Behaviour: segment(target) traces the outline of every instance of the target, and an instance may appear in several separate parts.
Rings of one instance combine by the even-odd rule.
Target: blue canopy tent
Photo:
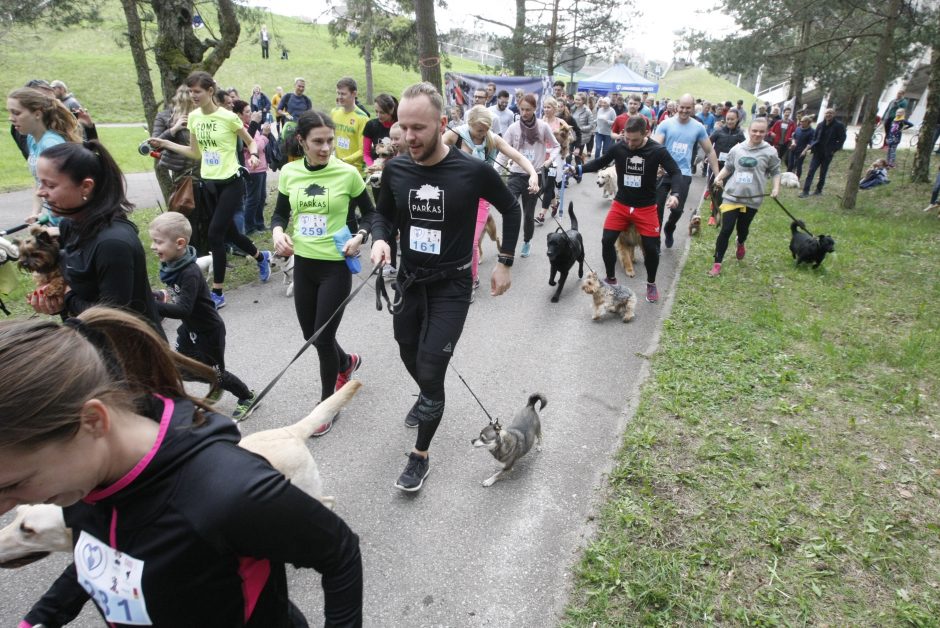
[[[646,79],[623,64],[618,63],[600,73],[578,82],[578,91],[587,91],[593,90],[600,94],[607,94],[613,92],[641,92],[658,93],[658,83]]]

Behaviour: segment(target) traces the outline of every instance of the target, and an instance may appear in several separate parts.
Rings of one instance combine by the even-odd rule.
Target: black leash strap
[[[776,203],[786,214],[792,220],[797,223],[798,227],[803,230],[812,237],[816,237],[806,228],[804,221],[798,219],[781,203],[779,199],[775,197],[771,197]],[[733,195],[738,199],[761,199],[771,195],[767,194],[762,194],[760,195],[741,196]],[[712,196],[714,196],[714,185],[712,188]],[[721,193],[724,193],[723,188]]]
[[[324,324],[308,339],[291,360],[266,386],[255,398],[252,405],[256,407],[260,402],[276,384],[293,364],[318,338],[324,330],[344,307],[349,302],[357,295],[368,282],[370,278],[378,272],[378,276],[381,277],[381,266],[376,264],[371,273],[362,280],[359,286],[348,295]]]
[[[466,381],[456,368],[451,359],[449,365],[454,371],[465,386],[486,415],[491,425],[499,425],[498,418],[494,419],[489,413],[483,404]]]
[[[0,230],[0,237],[20,231],[30,226],[29,224],[25,223],[6,229]]]
[[[383,311],[382,301],[384,300],[389,313],[394,315],[399,309],[401,305],[403,293],[403,289],[399,288],[396,292],[396,297],[394,302],[390,301],[385,284],[385,280],[383,275],[379,273],[376,278],[375,286],[376,298],[376,311]]]

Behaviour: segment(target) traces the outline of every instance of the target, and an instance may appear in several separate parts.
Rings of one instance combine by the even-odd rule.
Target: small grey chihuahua
[[[536,401],[540,402],[539,410],[543,409],[547,403],[546,397],[540,393],[533,393],[529,397],[527,406],[516,413],[509,428],[503,428],[498,420],[486,426],[477,438],[470,441],[474,447],[486,447],[503,468],[482,483],[486,487],[491,486],[509,472],[517,461],[527,454],[534,444],[538,442],[537,450],[541,450],[542,435],[539,416],[535,406]]]

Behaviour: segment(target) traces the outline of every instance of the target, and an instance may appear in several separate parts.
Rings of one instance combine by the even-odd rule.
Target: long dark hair
[[[375,97],[375,104],[382,108],[381,109],[389,114],[393,123],[398,121],[398,117],[397,113],[398,103],[397,99],[393,96],[387,93],[381,93]]]
[[[51,161],[59,172],[68,176],[76,185],[87,179],[91,179],[94,183],[92,195],[83,206],[67,213],[59,211],[55,212],[68,216],[81,211],[81,218],[73,221],[80,240],[92,238],[103,228],[110,225],[115,218],[125,218],[135,207],[126,197],[126,182],[123,174],[111,155],[96,139],[79,143],[63,143],[48,148],[41,153],[40,157]]]

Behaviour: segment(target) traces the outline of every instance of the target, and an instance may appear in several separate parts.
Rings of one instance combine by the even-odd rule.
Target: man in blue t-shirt
[[[670,194],[678,195],[679,200],[678,206],[670,211],[670,215],[663,228],[666,247],[671,248],[674,242],[673,235],[683,211],[691,182],[693,146],[699,144],[713,172],[719,172],[717,157],[703,125],[692,117],[694,106],[694,98],[689,94],[685,94],[677,101],[677,115],[662,122],[657,128],[653,140],[664,145],[678,165],[683,175],[683,186],[681,190],[672,189],[671,179],[664,178],[660,181],[657,191],[657,206],[660,224],[662,224],[666,198]]]

